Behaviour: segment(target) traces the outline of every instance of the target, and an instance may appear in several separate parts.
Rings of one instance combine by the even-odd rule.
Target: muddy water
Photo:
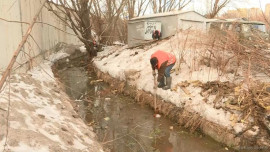
[[[158,118],[153,117],[153,111],[149,107],[136,104],[132,98],[117,94],[105,83],[97,81],[95,74],[86,70],[86,60],[82,58],[78,58],[68,62],[67,58],[60,60],[55,66],[57,72],[56,72],[62,82],[67,86],[66,90],[70,97],[76,100],[76,108],[86,124],[93,127],[98,139],[108,151],[115,152],[218,152],[233,151],[207,137],[197,132],[192,134],[186,130],[177,126],[177,125],[164,117]]]

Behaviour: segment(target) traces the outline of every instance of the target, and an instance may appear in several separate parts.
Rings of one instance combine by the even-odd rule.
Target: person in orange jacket
[[[170,75],[170,72],[173,67],[174,66],[176,61],[176,57],[173,54],[159,50],[157,51],[151,55],[150,64],[151,62],[152,70],[153,70],[152,73],[154,77],[156,75],[155,71],[157,68],[158,72],[158,76],[157,81],[159,82],[158,87],[158,88],[162,88],[165,90],[166,90],[171,88],[171,84],[172,78]],[[164,75],[166,79],[166,83],[165,85],[164,77]]]

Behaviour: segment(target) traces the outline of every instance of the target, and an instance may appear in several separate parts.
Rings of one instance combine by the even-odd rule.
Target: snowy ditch
[[[123,86],[123,82],[117,83],[117,80],[99,75],[100,71],[96,73],[103,79],[98,78],[92,66],[88,64],[87,57],[73,57],[61,59],[53,65],[54,72],[62,83],[66,86],[66,91],[74,101],[73,106],[85,123],[94,128],[94,131],[97,135],[98,141],[104,146],[105,150],[110,151],[124,152],[131,151],[144,152],[153,151],[157,152],[174,151],[203,151],[207,152],[216,151],[233,151],[233,150],[216,142],[210,138],[198,132],[191,133],[187,130],[179,127],[179,125],[175,122],[169,121],[166,117],[156,118],[153,117],[154,111],[148,106],[144,106],[144,104],[137,104],[133,97],[126,95],[131,95],[131,93],[124,95],[121,93],[126,93],[130,91],[131,87],[125,91],[121,90],[121,86]]]

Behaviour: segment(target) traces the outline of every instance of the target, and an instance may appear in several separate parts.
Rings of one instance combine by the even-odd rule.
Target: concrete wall
[[[131,47],[136,45],[134,44],[140,44],[145,43],[144,38],[144,21],[137,21],[135,22],[129,22],[128,25],[128,46]]]
[[[185,29],[197,30],[201,30],[205,31],[206,29],[206,18],[199,14],[195,12],[191,11],[189,12],[183,13],[178,15],[178,28],[180,29],[187,30]]]
[[[161,22],[161,26],[162,38],[165,38],[175,34],[177,31],[177,15],[171,15],[169,16],[165,16],[149,18],[136,20],[134,21],[129,21],[128,28],[128,46],[130,46],[130,47],[138,45],[138,41],[133,39],[134,37],[138,38],[137,37],[141,39],[139,43],[145,42],[144,39],[144,35],[143,31],[139,30],[138,29],[133,27],[137,27],[139,26],[143,23],[149,21],[154,21]],[[137,36],[140,35],[140,37]],[[134,30],[135,28],[136,30]]]
[[[57,43],[62,42],[76,44],[81,44],[77,37],[66,33],[59,30],[51,26],[46,25],[41,23],[36,23],[33,28],[31,34],[34,40],[30,37],[29,37],[22,50],[26,52],[32,56],[30,57],[35,57],[54,47]],[[1,33],[0,40],[0,74],[5,70],[15,51],[22,39],[22,37],[26,32],[28,28],[29,24],[19,23],[7,22],[0,19],[0,29]],[[30,23],[37,12],[41,5],[41,1],[37,0],[17,0],[13,1],[9,0],[0,0],[0,18],[2,18],[11,21],[21,21]],[[44,7],[38,18],[37,22],[41,22],[50,24],[67,32],[72,33],[72,30],[65,26],[53,13],[49,11]],[[29,56],[21,51],[13,68],[16,69],[29,61]],[[24,71],[28,70],[29,66],[25,66],[19,70]]]

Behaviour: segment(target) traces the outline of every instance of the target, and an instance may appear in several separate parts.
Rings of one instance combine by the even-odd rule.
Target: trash
[[[169,129],[172,130],[173,130],[173,126],[170,126]]]
[[[98,83],[98,82],[102,82],[104,81],[100,79],[98,80],[93,80],[89,83],[91,84]]]
[[[229,150],[226,146],[225,149],[226,150],[228,151]]]
[[[156,118],[160,118],[162,116],[159,114],[154,114],[155,119]]]
[[[105,121],[109,121],[111,119],[109,117],[105,117],[104,119]]]
[[[88,123],[87,126],[93,126],[95,123],[95,121],[92,121]]]
[[[116,90],[110,91],[114,94],[116,94],[118,90],[114,89]]]
[[[105,98],[105,101],[110,101],[112,99],[110,98]]]

